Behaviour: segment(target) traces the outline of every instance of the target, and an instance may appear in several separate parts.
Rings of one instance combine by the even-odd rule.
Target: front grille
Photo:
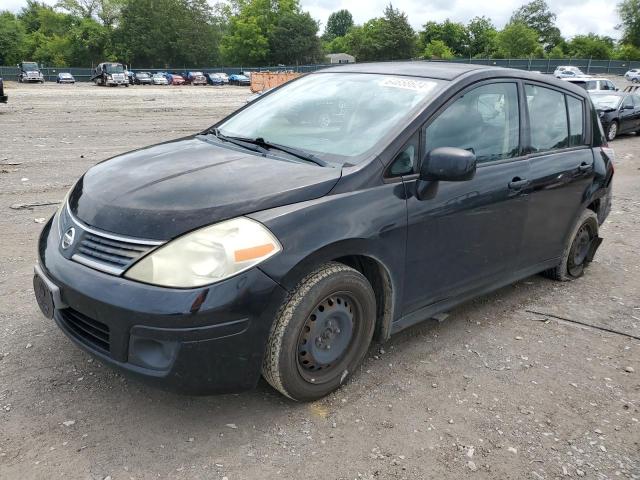
[[[81,342],[88,344],[108,353],[110,352],[110,334],[108,326],[96,320],[90,318],[85,315],[70,308],[60,310],[60,315],[63,324],[70,333]]]
[[[131,265],[138,259],[154,247],[147,245],[143,245],[105,237],[89,232],[85,232],[77,247],[73,258],[80,263],[96,262],[106,267],[110,267],[114,270],[123,271]]]

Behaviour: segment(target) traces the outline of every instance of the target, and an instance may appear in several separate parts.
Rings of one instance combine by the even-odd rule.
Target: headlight
[[[266,227],[256,221],[240,217],[197,230],[176,239],[154,251],[137,262],[123,275],[127,278],[142,282],[168,287],[186,288],[203,286],[223,280],[259,264],[282,250],[280,243]]]
[[[600,112],[599,114],[600,118],[604,117],[605,115],[605,113],[604,112]]]

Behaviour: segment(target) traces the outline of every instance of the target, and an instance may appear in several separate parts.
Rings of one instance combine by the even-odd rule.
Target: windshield
[[[144,72],[141,72],[136,75],[139,77],[144,78],[149,77],[149,74]]]
[[[622,99],[622,97],[615,95],[593,95],[592,100],[597,109],[617,109]]]
[[[39,69],[39,67],[37,63],[33,62],[25,62],[27,63],[23,63],[23,67],[22,67],[24,71],[38,71]]]
[[[123,65],[119,64],[106,64],[105,67],[105,71],[110,74],[117,73],[124,73],[124,69]]]
[[[191,72],[190,74],[193,76],[203,76],[202,72]]]
[[[356,158],[371,149],[393,130],[400,130],[409,116],[428,102],[444,82],[430,79],[410,77],[368,74],[336,73],[320,73],[303,77],[263,97],[219,126],[220,131],[223,135],[250,138],[262,138],[266,141],[307,151],[319,156]]]
[[[60,77],[63,78],[71,78],[71,74],[69,73],[60,73]]]

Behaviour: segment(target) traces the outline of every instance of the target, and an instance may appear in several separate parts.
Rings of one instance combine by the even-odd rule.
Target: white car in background
[[[582,77],[563,78],[563,80],[572,83],[581,87],[588,91],[617,91],[619,90],[616,86],[611,80],[603,78],[598,78],[586,76]]]
[[[640,68],[636,68],[628,71],[624,74],[625,79],[634,83],[639,83],[640,81]]]
[[[152,81],[153,85],[168,85],[168,81],[165,75],[161,73],[157,73],[152,76]]]
[[[572,66],[558,66],[553,73],[556,78],[570,78],[580,76],[586,76],[578,67]]]

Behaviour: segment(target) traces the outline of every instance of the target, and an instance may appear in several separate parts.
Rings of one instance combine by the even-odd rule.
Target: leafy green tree
[[[324,43],[323,48],[326,53],[343,53],[348,52],[349,48],[348,40],[346,35],[344,36],[336,37],[330,41]]]
[[[222,59],[227,63],[242,65],[258,65],[266,61],[269,54],[269,42],[267,37],[263,34],[256,17],[238,17],[231,20],[228,33],[222,38],[221,47],[220,46]]]
[[[505,58],[519,58],[542,54],[537,32],[523,23],[516,22],[509,24],[501,31],[496,35],[496,43],[498,54]]]
[[[13,13],[6,11],[0,13],[0,65],[13,65],[24,59],[26,34],[24,26]]]
[[[618,28],[622,29],[623,32],[622,43],[640,48],[640,0],[624,0],[618,4],[618,12],[621,20],[621,24]]]
[[[556,27],[555,23],[557,16],[550,9],[545,0],[534,0],[522,6],[515,11],[510,19],[510,23],[521,23],[537,32],[538,36],[538,41],[543,45],[546,50],[549,50],[559,43],[561,38],[560,30]]]
[[[471,20],[467,26],[468,37],[469,41],[469,56],[474,57],[489,57],[494,53],[497,30],[490,19],[483,16],[479,17],[476,16]]]
[[[428,59],[450,59],[454,58],[454,55],[450,48],[441,40],[432,40],[426,47],[423,54],[423,58]]]
[[[320,44],[319,40],[317,36],[318,30],[318,23],[312,18],[308,12],[300,13],[295,13],[287,12],[280,16],[269,37],[270,54],[270,62],[276,64],[313,63],[319,60],[322,56]]]
[[[423,30],[419,32],[420,44],[425,47],[435,40],[441,40],[452,51],[455,56],[469,56],[470,52],[470,34],[465,25],[446,19],[443,23],[432,22],[428,22],[423,26]]]
[[[592,33],[585,35],[577,35],[570,40],[567,44],[567,50],[571,57],[581,58],[609,59],[612,55],[614,47],[614,41],[609,37],[603,37]]]
[[[231,5],[231,15],[228,28],[222,39],[220,51],[224,60],[228,63],[255,66],[268,62],[285,63],[306,62],[321,57],[321,40],[317,37],[318,25],[309,14],[302,11],[298,0],[235,0]]]
[[[615,49],[614,53],[614,57],[616,60],[633,61],[640,61],[640,48],[629,44],[621,44]]]
[[[354,23],[352,15],[347,9],[343,9],[338,11],[331,13],[329,17],[324,31],[323,38],[324,40],[329,41],[339,37],[343,37],[346,35],[350,28],[354,26]]]
[[[111,30],[90,17],[80,18],[78,23],[72,27],[68,35],[70,42],[69,60],[71,65],[93,66],[109,58],[105,58],[110,50]]]
[[[548,53],[547,51],[547,58],[556,59],[561,59],[567,57],[567,55],[562,46],[558,45],[554,46]]]

